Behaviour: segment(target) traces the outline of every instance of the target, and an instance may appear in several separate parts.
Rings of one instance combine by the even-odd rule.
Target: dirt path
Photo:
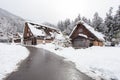
[[[57,55],[43,49],[36,48],[30,47],[26,47],[28,48],[30,52],[30,56],[23,62],[21,64],[18,70],[19,71],[14,72],[4,80],[94,80],[84,74],[80,72],[76,69],[74,64],[72,62],[64,61],[64,58],[61,57]]]

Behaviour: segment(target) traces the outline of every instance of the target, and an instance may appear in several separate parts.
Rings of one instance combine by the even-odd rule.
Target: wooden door
[[[78,48],[84,48],[89,46],[89,41],[87,39],[78,37],[79,38],[75,38],[73,41],[73,47]]]

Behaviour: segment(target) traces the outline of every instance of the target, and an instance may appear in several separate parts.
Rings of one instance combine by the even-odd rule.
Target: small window
[[[83,32],[83,29],[79,29],[79,32]]]
[[[29,33],[27,33],[27,36],[29,36]]]

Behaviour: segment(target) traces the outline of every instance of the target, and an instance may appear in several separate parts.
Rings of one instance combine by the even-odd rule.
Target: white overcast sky
[[[0,0],[0,8],[2,8],[8,10],[8,11],[17,15],[23,18],[34,21],[42,23],[43,22],[48,22],[53,23],[53,24],[58,22],[60,20],[64,20],[66,18],[74,19],[80,12],[81,16],[84,16],[91,19],[92,18],[94,13],[97,12],[98,12],[100,16],[104,18],[106,14],[106,13],[109,9],[111,7],[115,8],[113,9],[114,13],[115,13],[115,12],[118,8],[118,7],[120,4],[120,0]]]

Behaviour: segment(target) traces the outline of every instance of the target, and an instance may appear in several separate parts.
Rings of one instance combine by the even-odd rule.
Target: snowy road
[[[73,63],[68,61],[64,61],[64,58],[60,57],[57,55],[45,50],[37,48],[30,47],[26,47],[30,50],[31,53],[29,57],[21,64],[18,71],[13,73],[4,80],[92,80],[91,78],[80,72],[76,69],[74,64]]]

